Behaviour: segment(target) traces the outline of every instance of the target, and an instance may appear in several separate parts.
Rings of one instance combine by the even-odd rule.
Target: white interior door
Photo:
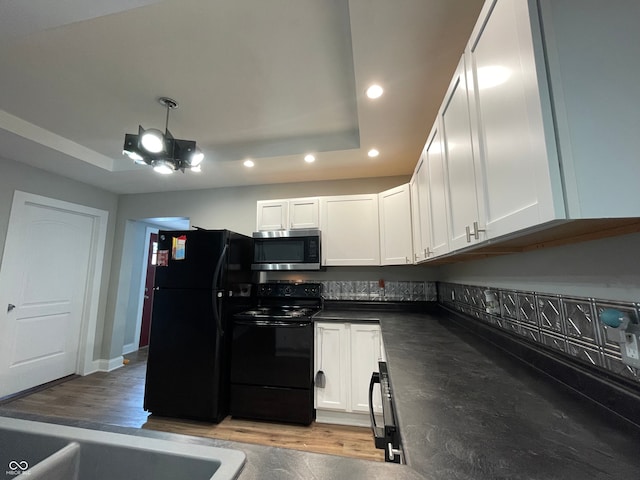
[[[27,389],[84,370],[79,363],[80,353],[88,349],[87,341],[81,341],[83,326],[90,314],[95,272],[97,217],[90,212],[76,211],[72,204],[16,192],[0,272],[0,292],[4,305],[0,305],[0,397]]]

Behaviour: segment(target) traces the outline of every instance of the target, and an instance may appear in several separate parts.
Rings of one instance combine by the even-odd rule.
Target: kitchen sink
[[[19,475],[30,480],[172,480],[187,478],[191,480],[231,480],[237,478],[245,462],[244,452],[231,449],[187,443],[183,441],[159,439],[9,418],[0,417],[0,479],[10,479]]]

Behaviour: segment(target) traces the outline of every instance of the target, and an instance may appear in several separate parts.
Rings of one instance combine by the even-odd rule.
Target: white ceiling
[[[484,0],[112,0],[108,2],[80,0],[0,0],[0,156],[52,171],[118,193],[129,193],[411,174],[446,89]],[[122,156],[124,133],[137,133],[138,125],[164,129],[165,110],[156,100],[162,96],[175,98],[180,107],[170,113],[169,128],[177,138],[196,140],[206,155],[202,173],[189,172],[163,176]],[[367,99],[363,92],[372,81],[382,84],[385,94],[375,101]],[[309,165],[301,159],[308,152],[316,153],[317,161]],[[374,146],[382,153],[376,159],[367,158],[367,151]],[[252,170],[241,165],[247,157],[257,164]]]

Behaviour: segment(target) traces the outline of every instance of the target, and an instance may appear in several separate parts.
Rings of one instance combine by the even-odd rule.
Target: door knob
[[[8,304],[7,312],[9,312],[13,310],[16,306],[13,304]]]

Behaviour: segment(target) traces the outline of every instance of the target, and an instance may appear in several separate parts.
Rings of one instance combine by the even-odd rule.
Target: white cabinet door
[[[564,216],[563,208],[555,212],[540,94],[527,2],[516,0],[499,0],[486,7],[471,38],[467,52],[467,66],[471,107],[474,129],[475,162],[479,167],[477,181],[483,202],[481,207],[488,236],[494,238]],[[555,151],[553,136],[549,139]],[[557,166],[557,157],[552,160]]]
[[[483,232],[479,232],[482,228],[479,217],[475,169],[471,135],[471,123],[468,100],[465,65],[463,56],[458,66],[443,103],[440,115],[445,152],[447,187],[447,201],[449,236],[449,244],[452,250],[462,248],[485,239]]]
[[[379,203],[380,248],[381,265],[404,265],[412,263],[412,250],[411,209],[409,184],[405,184],[398,187],[382,192],[378,195]]]
[[[305,198],[266,200],[257,202],[257,231],[297,229],[319,229],[319,197]]]
[[[378,195],[374,194],[354,195],[322,197],[320,201],[323,265],[329,266],[380,265],[379,221],[378,216]]]
[[[288,200],[274,200],[272,201],[257,201],[257,231],[282,230],[287,229],[288,221]]]
[[[349,372],[347,367],[349,360],[349,333],[346,323],[319,323],[315,324],[315,356],[316,372],[320,370],[324,372],[325,384],[324,388],[315,387],[315,398],[316,408],[322,409],[346,411],[348,406],[348,390]]]
[[[427,259],[429,255],[429,231],[431,223],[429,212],[429,193],[428,188],[427,165],[424,151],[419,160],[410,183],[411,189],[411,197],[413,236],[413,242],[414,260],[417,264]]]
[[[378,361],[383,360],[383,352],[380,326],[376,324],[362,324],[352,323],[350,327],[351,381],[350,403],[351,411],[369,413],[369,402],[368,393],[370,380],[373,372],[379,371]],[[374,391],[374,412],[382,412],[380,392],[377,387]]]
[[[447,198],[445,160],[439,124],[438,121],[432,131],[426,146],[424,156],[425,165],[420,174],[423,178],[419,178],[420,195],[428,196],[425,207],[427,211],[423,218],[428,218],[428,228],[423,230],[423,234],[426,238],[425,245],[427,257],[433,258],[449,252],[449,236],[447,214]]]
[[[409,183],[411,204],[411,217],[412,233],[413,255],[413,262],[417,263],[424,259],[421,249],[422,240],[421,235],[421,225],[422,221],[421,216],[423,210],[420,203],[417,167]],[[419,163],[421,167],[422,158]]]
[[[289,229],[319,229],[319,197],[314,198],[307,198],[293,199],[289,200]]]

